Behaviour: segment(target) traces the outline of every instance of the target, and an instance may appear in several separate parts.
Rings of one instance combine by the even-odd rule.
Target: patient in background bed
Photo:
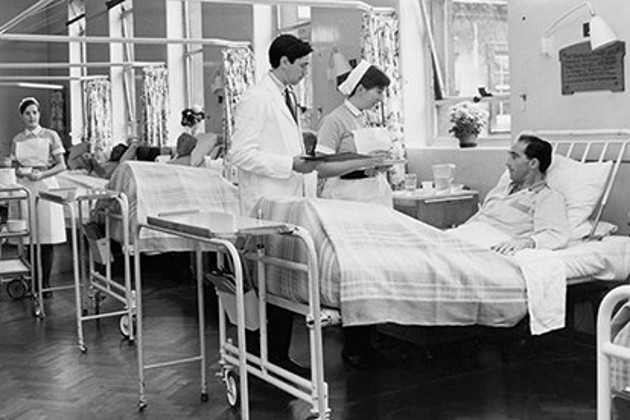
[[[488,193],[480,210],[463,225],[450,231],[460,236],[475,240],[503,255],[511,255],[520,250],[528,248],[547,249],[553,250],[565,247],[568,243],[570,235],[565,202],[560,194],[550,189],[546,182],[546,172],[552,161],[552,146],[546,141],[531,135],[521,135],[511,147],[506,164],[512,181],[506,185],[499,185]],[[494,231],[497,235],[476,235],[475,230],[480,224],[484,232]]]
[[[128,160],[134,159],[136,156],[138,145],[137,141],[132,141],[129,146],[123,143],[120,143],[112,148],[109,159],[103,163],[100,163],[92,154],[88,153],[84,154],[83,157],[86,163],[86,167],[88,170],[88,174],[95,174],[99,177],[106,179],[110,179],[112,175],[119,165],[121,163]]]

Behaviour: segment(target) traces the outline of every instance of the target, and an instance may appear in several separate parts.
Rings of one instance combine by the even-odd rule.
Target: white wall
[[[630,128],[630,89],[629,82],[630,70],[626,52],[625,67],[626,92],[613,93],[609,91],[579,92],[572,95],[561,95],[560,63],[557,52],[563,47],[588,40],[581,37],[582,23],[588,21],[588,8],[581,8],[560,24],[553,35],[553,46],[550,57],[541,53],[541,37],[546,28],[558,17],[567,11],[583,2],[582,0],[529,0],[527,1],[510,1],[509,6],[509,23],[511,90],[512,134],[518,133],[523,130],[564,129]],[[626,41],[630,40],[630,2],[622,0],[591,0],[594,11],[607,21],[619,38]]]

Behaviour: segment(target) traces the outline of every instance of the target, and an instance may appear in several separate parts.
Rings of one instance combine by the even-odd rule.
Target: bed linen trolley
[[[0,247],[0,283],[6,283],[6,293],[12,299],[19,299],[29,294],[34,300],[35,306],[34,313],[39,314],[39,303],[35,295],[36,291],[34,272],[34,262],[32,224],[31,194],[28,189],[17,184],[0,184],[0,200],[10,205],[15,203],[18,210],[17,215],[18,219],[8,221],[0,233],[0,238],[3,242],[13,240],[17,241],[17,251],[6,256]]]
[[[143,228],[187,238],[195,242],[196,254],[199,320],[200,355],[154,364],[145,364],[144,359],[140,258],[135,258],[135,268],[137,316],[137,343],[140,396],[139,405],[140,410],[146,407],[144,370],[197,361],[201,361],[201,401],[207,401],[204,308],[202,263],[202,251],[207,250],[217,251],[221,257],[219,261],[225,256],[231,260],[235,285],[235,302],[238,345],[234,345],[227,335],[227,324],[224,306],[219,298],[219,325],[221,377],[226,385],[228,403],[235,409],[240,403],[242,419],[249,419],[248,374],[253,375],[311,404],[311,418],[329,418],[327,385],[324,381],[322,336],[321,332],[322,322],[319,304],[319,281],[314,243],[308,232],[301,228],[286,223],[269,221],[214,212],[181,212],[146,218],[148,223],[139,225],[136,240]],[[309,256],[307,264],[300,264],[266,256],[262,246],[257,246],[255,253],[244,256],[255,261],[258,280],[258,315],[260,322],[260,357],[246,352],[246,317],[241,259],[242,255],[235,243],[239,239],[259,238],[268,235],[290,235],[296,237],[308,250]],[[311,379],[305,379],[269,362],[267,355],[266,302],[305,314],[309,329],[311,348]],[[309,305],[297,304],[266,294],[264,269],[266,264],[273,264],[308,273],[309,283]]]
[[[35,199],[35,209],[42,199],[64,206],[68,210],[70,219],[73,274],[73,284],[68,286],[58,286],[47,289],[43,289],[41,274],[37,275],[38,287],[38,301],[43,303],[42,296],[43,291],[73,289],[75,294],[76,323],[79,349],[83,352],[88,351],[84,341],[83,322],[115,316],[121,316],[120,324],[122,330],[124,325],[128,334],[128,339],[133,340],[133,318],[135,311],[135,306],[131,284],[129,255],[125,252],[125,272],[123,285],[112,279],[111,266],[107,260],[105,266],[105,274],[99,273],[95,268],[94,253],[91,249],[86,253],[83,237],[83,221],[87,219],[91,206],[98,200],[114,200],[118,203],[121,210],[124,232],[124,246],[129,244],[128,231],[128,209],[127,198],[123,193],[102,189],[59,188],[39,192]],[[100,313],[101,292],[119,301],[124,305],[123,309]],[[95,313],[90,315],[88,311],[86,301],[87,296],[92,298]],[[105,252],[108,260],[111,253],[108,240],[105,245]],[[89,276],[86,276],[84,261],[88,255]],[[36,233],[37,254],[40,255],[40,241]],[[109,219],[106,217],[106,237],[109,237]],[[41,273],[41,258],[37,258],[38,273]],[[41,305],[40,317],[46,317],[44,306]],[[35,232],[38,232],[38,220],[35,216]],[[87,286],[89,293],[82,293]]]

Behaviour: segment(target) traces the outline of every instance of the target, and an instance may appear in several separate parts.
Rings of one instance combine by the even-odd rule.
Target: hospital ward
[[[630,39],[630,1],[596,0],[2,0],[0,18],[0,420],[220,419],[224,420],[630,420],[630,93],[626,93],[626,41]]]

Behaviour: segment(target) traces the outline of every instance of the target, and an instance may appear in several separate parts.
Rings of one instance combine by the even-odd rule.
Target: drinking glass
[[[405,190],[408,192],[414,192],[417,188],[418,179],[417,178],[417,174],[413,173],[410,173],[405,175],[404,184]]]

